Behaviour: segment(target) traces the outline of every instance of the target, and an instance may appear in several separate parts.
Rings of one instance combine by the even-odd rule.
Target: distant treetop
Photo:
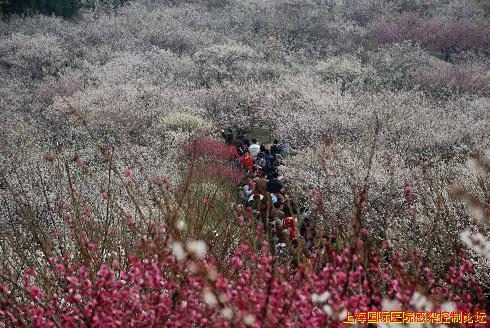
[[[61,16],[67,18],[69,18],[77,15],[80,7],[80,0],[4,0],[0,2],[0,8],[3,17],[7,17],[13,14],[24,15],[29,15],[40,14]]]

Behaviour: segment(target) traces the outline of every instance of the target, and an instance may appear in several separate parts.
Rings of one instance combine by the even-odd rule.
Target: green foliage
[[[475,0],[476,3],[484,10],[486,18],[490,16],[490,0]]]
[[[109,11],[112,9],[118,8],[123,6],[124,4],[128,2],[128,0],[79,0],[80,4],[80,8],[81,7],[88,9],[95,9]]]
[[[340,83],[341,93],[343,94],[346,90],[355,85],[358,85],[366,82],[375,72],[372,66],[364,65],[358,57],[348,55],[350,56],[340,56],[328,58],[327,60],[322,62],[317,65],[317,72],[325,80],[335,81]]]
[[[254,128],[245,129],[244,132],[246,136],[250,139],[254,138],[260,141],[260,143],[265,144],[265,145],[272,144],[271,132],[273,132],[271,130],[267,128],[263,128],[253,127]]]
[[[195,133],[199,134],[200,133],[204,134],[209,133],[213,130],[213,124],[204,118],[194,115],[190,113],[182,112],[172,112],[165,116],[159,123],[158,127],[167,130],[178,132]]]
[[[26,15],[40,14],[61,16],[67,18],[73,17],[77,15],[80,7],[80,0],[4,0],[0,5],[1,11],[3,16],[8,16],[13,14]]]

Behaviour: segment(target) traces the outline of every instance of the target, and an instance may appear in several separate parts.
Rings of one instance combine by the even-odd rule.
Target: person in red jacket
[[[239,155],[235,146],[234,146],[232,141],[228,141],[230,142],[227,142],[227,149],[229,156],[229,160],[232,160],[236,158],[239,158]]]
[[[240,164],[245,168],[248,170],[251,170],[253,166],[253,161],[248,151],[246,151],[244,155],[241,157],[240,158]]]
[[[292,216],[288,216],[290,217],[285,217],[283,220],[283,227],[288,230],[290,239],[292,240],[297,237],[295,222],[295,218]]]

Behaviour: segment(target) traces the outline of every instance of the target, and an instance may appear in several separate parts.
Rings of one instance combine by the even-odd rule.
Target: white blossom
[[[186,247],[187,251],[195,256],[196,258],[201,259],[205,257],[207,252],[207,246],[205,242],[201,240],[195,240],[191,241],[188,241]]]
[[[315,303],[323,303],[327,301],[331,295],[331,293],[327,291],[325,291],[325,292],[319,295],[315,293],[312,294],[312,301]]]
[[[255,321],[255,317],[251,314],[246,315],[243,319],[243,323],[244,321],[245,325],[249,326],[253,325]]]
[[[414,306],[416,310],[421,310],[428,311],[430,312],[432,310],[433,306],[432,302],[429,301],[426,296],[419,293],[420,292],[415,291],[412,296],[411,302]]]
[[[468,230],[464,230],[460,235],[462,242],[469,248],[474,251],[478,254],[490,260],[490,241],[484,236],[480,233],[473,233]]]
[[[171,243],[171,247],[173,254],[179,261],[185,258],[186,253],[185,252],[183,245],[180,241],[175,241]]]
[[[226,320],[231,320],[233,316],[233,310],[227,306],[220,311],[220,315]]]
[[[329,305],[324,305],[322,308],[325,313],[330,317],[333,315],[333,310],[331,306]]]
[[[204,301],[207,305],[211,307],[215,307],[218,303],[218,301],[215,295],[212,291],[208,290],[205,290],[203,293],[203,297]]]

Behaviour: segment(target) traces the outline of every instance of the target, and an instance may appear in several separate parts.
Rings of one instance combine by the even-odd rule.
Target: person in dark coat
[[[277,172],[277,168],[273,167],[270,160],[266,160],[265,166],[263,167],[263,171],[266,178],[269,179],[269,180],[274,178],[273,173],[276,172]]]
[[[274,158],[270,153],[270,151],[266,149],[263,153],[264,153],[264,159],[267,161],[271,161],[271,163],[274,159]]]
[[[267,184],[267,191],[271,193],[280,193],[282,188],[285,186],[283,184],[279,179],[275,178],[270,180],[269,180]]]
[[[273,142],[273,144],[270,148],[270,151],[271,155],[275,157],[276,155],[281,153],[281,147],[279,146],[279,142],[276,138]]]
[[[231,128],[229,128],[225,130],[221,130],[221,134],[223,138],[224,138],[226,143],[233,142],[234,138],[233,132]]]

